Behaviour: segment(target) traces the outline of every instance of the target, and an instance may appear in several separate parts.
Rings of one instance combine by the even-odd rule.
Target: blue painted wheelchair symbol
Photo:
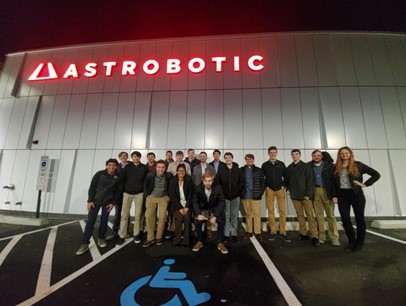
[[[178,272],[170,272],[170,266],[176,261],[173,259],[166,259],[164,262],[165,266],[162,266],[154,276],[150,275],[138,279],[126,288],[121,295],[120,302],[122,306],[136,306],[140,305],[135,300],[135,296],[138,290],[149,282],[149,286],[152,288],[175,288],[180,290],[188,304],[189,305],[198,305],[206,302],[211,299],[211,295],[205,292],[197,293],[194,285],[190,280],[186,280],[186,273]],[[161,306],[181,306],[182,303],[177,293],[173,298]]]

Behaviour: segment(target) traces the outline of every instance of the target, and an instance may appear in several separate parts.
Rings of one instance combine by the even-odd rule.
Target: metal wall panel
[[[205,148],[205,114],[206,110],[205,91],[189,91],[188,94],[187,117],[186,120],[186,143],[188,147],[197,148]]]
[[[129,61],[133,61],[136,63],[135,74],[136,75],[129,75],[123,76],[121,77],[120,88],[120,92],[132,92],[136,90],[139,77],[139,76],[142,72],[142,65],[139,60],[140,45],[138,44],[125,44],[124,49],[123,60]]]
[[[149,146],[148,149],[163,149],[167,147],[168,131],[168,120],[170,92],[154,92],[152,95],[152,103],[149,126],[150,132]]]
[[[215,69],[215,64],[211,60],[211,58],[220,54],[224,54],[223,47],[223,40],[219,39],[206,40],[206,67],[203,72],[206,77],[205,84],[206,82],[206,90],[216,89],[220,89],[224,88],[224,73],[217,73]]]
[[[249,149],[263,149],[262,121],[261,96],[261,91],[254,89],[247,89],[243,91],[243,112],[244,144],[244,148]]]
[[[396,86],[406,86],[406,59],[405,48],[403,44],[405,39],[404,37],[391,36],[387,36],[383,39],[385,39],[385,43],[391,64],[395,80]]]
[[[395,204],[396,208],[396,215],[406,216],[406,175],[405,177],[406,169],[406,164],[404,161],[406,154],[406,150],[389,150],[389,155],[391,163],[391,169],[393,172],[393,178],[390,183],[392,186],[394,194],[395,192],[396,200]]]
[[[269,146],[273,145],[281,148],[284,147],[283,133],[282,122],[282,113],[280,93],[280,89],[262,89],[261,93],[262,99],[262,119],[263,141],[264,147],[266,150]]]
[[[403,119],[403,123],[405,131],[406,134],[406,87],[398,87],[397,90],[398,98],[401,111],[401,115]]]
[[[288,149],[299,148],[304,148],[303,130],[302,115],[301,110],[299,90],[298,88],[282,88],[281,91],[282,118],[284,143],[284,148]]]
[[[299,85],[298,78],[296,55],[294,41],[294,36],[278,36],[276,40],[277,42],[277,49],[279,65],[280,83],[282,87],[294,87]]]
[[[63,60],[65,51],[66,50],[63,49],[48,53],[47,60],[55,64],[55,68],[57,72],[59,75],[58,79],[50,81],[44,82],[43,91],[42,90],[42,95],[55,95],[57,92],[58,87],[60,83],[64,81],[63,76],[65,73],[64,69],[65,70],[68,66],[63,66],[60,64]]]
[[[164,42],[166,43],[157,44],[156,49],[156,56],[154,59],[158,61],[161,65],[161,66],[158,72],[154,77],[154,81],[153,85],[154,91],[159,91],[170,90],[173,76],[169,76],[166,72],[166,62],[168,58],[177,58],[180,56],[173,52],[173,44],[169,42]],[[181,67],[185,70],[184,61],[185,59],[181,58]],[[185,71],[181,70],[180,74],[184,74],[186,75]],[[138,68],[142,69],[142,65]]]
[[[351,46],[357,81],[358,85],[362,86],[363,85],[369,86],[376,85],[376,83],[374,71],[372,61],[370,56],[370,52],[366,37],[361,36],[357,35],[355,36],[350,36],[349,39]]]
[[[297,58],[297,64],[298,74],[300,86],[317,86],[318,82],[315,55],[313,43],[313,37],[309,35],[302,36],[297,36],[294,38],[296,54]]]
[[[223,91],[208,90],[206,92],[205,127],[205,135],[204,133],[205,140],[204,147],[207,149],[215,149],[222,148],[224,144],[224,125],[223,121],[224,117],[223,110],[224,112],[223,103]]]
[[[30,142],[33,140],[29,138],[31,134],[31,129],[33,126],[33,122],[36,111],[39,101],[39,97],[29,97],[27,103],[22,124],[17,148],[20,149],[26,149],[29,144],[28,142],[32,143]]]
[[[259,54],[264,56],[264,63],[265,69],[261,71],[260,77],[261,79],[261,88],[272,87],[280,87],[280,79],[279,64],[276,43],[276,39],[273,35],[269,37],[260,37],[258,43],[260,52],[263,52],[263,54]]]
[[[0,106],[0,149],[4,148],[7,136],[12,113],[13,111],[15,98],[5,98],[5,99],[1,99]]]
[[[337,84],[335,64],[334,63],[334,58],[331,44],[330,35],[314,35],[313,37],[314,49],[316,61],[317,70],[318,78],[318,84],[321,86],[333,86]]]
[[[105,92],[118,92],[120,88],[121,77],[124,46],[120,44],[116,45],[109,45],[107,54],[103,61],[110,62],[116,62],[116,66],[112,67],[112,75],[108,77],[103,77],[104,81],[104,85],[103,90]]]
[[[54,109],[53,108],[52,118],[49,129],[49,133],[48,140],[46,148],[49,149],[60,149],[63,144],[63,136],[65,132],[66,125],[70,102],[71,96],[69,95],[58,95],[55,100]]]
[[[112,93],[110,94],[104,94],[102,100],[102,105],[100,113],[99,125],[98,127],[97,136],[96,149],[112,149],[114,140],[115,130],[116,124],[118,99],[119,93]]]
[[[368,147],[370,149],[387,149],[387,141],[383,119],[381,105],[379,99],[379,95],[378,88],[370,87],[363,87],[359,89],[364,120],[367,139]]]
[[[81,135],[83,120],[85,109],[87,96],[84,94],[75,94],[71,96],[68,114],[67,116],[65,134],[64,133],[62,148],[65,149],[75,149],[79,148],[79,146]]]
[[[31,197],[26,197],[26,190],[28,186],[35,190],[36,186],[36,180],[30,180],[29,177],[30,169],[33,167],[30,164],[30,155],[32,151],[26,150],[13,150],[9,151],[2,151],[7,154],[14,153],[15,155],[15,159],[12,170],[12,174],[9,182],[15,184],[15,189],[12,193],[11,204],[16,204],[16,202],[22,202],[21,209],[30,211],[35,210],[36,199],[35,194],[31,194]],[[38,174],[38,169],[39,163],[36,163],[36,174]]]
[[[104,82],[105,78],[107,78],[105,75],[106,67],[103,66],[103,63],[106,58],[108,53],[108,49],[109,49],[107,45],[103,45],[101,46],[96,46],[94,49],[92,57],[92,61],[97,64],[97,69],[98,73],[95,77],[89,78],[89,82],[87,92],[90,93],[100,93],[104,91]]]
[[[229,149],[243,149],[244,147],[243,138],[244,140],[243,125],[243,113],[242,90],[225,90],[224,93],[224,148]]]
[[[132,132],[131,149],[143,149],[147,147],[147,140],[149,145],[149,132],[150,134],[149,126],[151,114],[151,92],[142,92],[140,93],[136,93],[136,99],[134,111],[134,115]]]
[[[116,149],[125,148],[127,151],[131,146],[131,141],[133,126],[134,111],[135,101],[135,93],[119,93],[117,115],[115,127],[115,132],[113,141],[113,148]]]
[[[153,88],[154,76],[150,75],[147,74],[142,71],[144,62],[148,60],[156,58],[156,44],[154,43],[144,43],[146,44],[141,44],[140,49],[139,61],[138,65],[138,69],[139,67],[137,79],[138,77],[137,84],[137,91],[151,91]],[[160,68],[161,74],[162,72],[162,65]],[[160,73],[159,70],[158,73]]]
[[[184,148],[187,146],[186,141],[186,126],[187,104],[187,91],[172,91],[170,94],[170,102],[169,110],[168,127],[167,142],[159,147],[163,149],[168,146],[178,148]]]
[[[22,98],[16,98],[14,102],[14,106],[12,112],[9,124],[6,130],[7,134],[4,145],[4,149],[17,149],[19,141],[19,137],[21,132],[24,115],[27,106],[27,102],[28,98],[24,97]]]
[[[88,94],[87,97],[86,102],[82,124],[79,146],[80,149],[94,149],[96,146],[96,141],[97,137],[100,114],[102,101],[102,94]]]
[[[372,62],[377,85],[392,85],[395,83],[390,61],[389,62],[388,54],[383,37],[379,36],[370,36],[366,38],[368,42],[370,54]]]
[[[340,89],[340,94],[342,106],[344,124],[345,128],[346,144],[351,147],[364,149],[368,147],[365,129],[363,114],[361,106],[359,93],[358,88],[354,87],[344,87]]]
[[[248,39],[244,39],[241,43],[241,50],[243,54],[247,54],[247,56],[240,57],[241,64],[242,82],[242,88],[260,88],[260,73],[256,71],[252,71],[248,66],[248,60],[249,56],[256,54],[258,51],[258,38],[250,38]],[[263,69],[270,69],[267,67]]]
[[[75,63],[77,63],[77,65],[81,70],[83,74],[86,65],[90,62],[94,62],[97,60],[94,57],[95,48],[93,47],[84,47],[79,49],[79,51],[78,60],[75,60]],[[73,88],[72,92],[75,93],[87,93],[90,82],[90,78],[83,76],[81,76],[79,80],[75,80],[73,84]]]
[[[346,145],[346,140],[345,138],[342,111],[339,93],[338,88],[327,88],[320,88],[319,91],[322,110],[323,120],[325,125],[325,129],[327,144],[327,148],[338,148]]]
[[[16,159],[16,150],[2,150],[0,157],[1,157],[0,162],[0,187],[7,186],[14,183],[12,179],[13,170]],[[15,197],[14,195],[15,191],[7,190],[9,189],[0,188],[0,207],[4,209],[9,209],[13,206],[4,204],[7,201],[12,202]],[[11,203],[14,205],[15,202]]]
[[[180,59],[181,65],[181,69],[180,73],[171,75],[170,80],[171,90],[186,90],[188,87],[188,81],[187,66],[189,54],[189,42],[179,42],[173,43],[172,48],[172,54],[173,58],[177,58]],[[166,72],[162,71],[163,77],[169,78]],[[166,62],[165,65],[166,67]]]
[[[402,119],[401,111],[396,90],[394,87],[380,87],[379,92],[381,103],[382,111],[388,144],[388,147],[392,149],[406,149],[406,139],[405,134],[404,123]]]
[[[67,79],[61,79],[58,81],[57,94],[71,94],[73,89],[73,84],[77,82],[81,82],[84,77],[83,76],[84,68],[77,65],[76,66],[76,67],[78,71],[79,78],[75,78],[71,77]],[[59,60],[58,64],[66,69],[71,64],[76,64],[76,60],[79,58],[80,48],[67,48],[69,49],[65,49],[64,56]]]
[[[306,148],[311,148],[313,149],[322,147],[321,136],[322,138],[321,129],[324,129],[324,127],[320,121],[319,100],[319,95],[317,88],[301,88],[300,93],[301,107],[303,124],[304,146]]]
[[[36,123],[34,135],[33,139],[39,141],[37,145],[35,145],[35,149],[43,149],[47,148],[48,140],[50,129],[53,111],[55,104],[55,96],[43,96],[41,102],[40,108],[38,116]]]
[[[357,85],[356,73],[355,72],[353,57],[348,35],[331,35],[330,38],[331,42],[331,46],[333,54],[333,61],[335,64],[335,70],[336,72],[338,85],[344,86],[349,85]]]
[[[236,72],[233,67],[234,56],[240,56],[240,69],[245,69],[245,62],[244,64],[245,59],[242,59],[240,55],[241,53],[241,43],[240,39],[224,39],[223,42],[224,55],[227,59],[223,66],[224,84],[224,88],[228,89],[232,88],[236,88],[240,89],[242,86],[242,74],[241,70]]]
[[[191,90],[204,90],[206,86],[206,73],[208,72],[196,73],[198,74],[194,73],[188,71],[188,89]],[[196,57],[205,59],[206,57],[207,59],[206,52],[206,43],[205,41],[195,40],[197,41],[193,40],[189,42],[189,58],[191,59]]]
[[[25,54],[20,54],[16,55],[7,55],[1,71],[0,76],[0,98],[11,97],[12,90],[14,85],[21,65]]]

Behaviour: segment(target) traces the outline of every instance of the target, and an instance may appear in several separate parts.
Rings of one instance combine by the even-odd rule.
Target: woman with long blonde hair
[[[380,174],[375,170],[359,161],[355,161],[353,151],[347,146],[339,149],[333,171],[334,178],[335,178],[333,203],[338,204],[339,210],[344,229],[346,233],[349,243],[346,250],[351,251],[361,251],[365,241],[366,225],[364,214],[366,201],[362,188],[370,186],[380,178]],[[356,236],[352,223],[350,215],[351,206],[353,208],[357,229]],[[363,174],[371,175],[369,179],[363,182]]]

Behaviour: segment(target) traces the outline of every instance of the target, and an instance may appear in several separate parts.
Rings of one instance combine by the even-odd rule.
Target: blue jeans
[[[98,232],[98,237],[102,239],[104,239],[106,234],[108,224],[108,220],[109,212],[107,212],[107,207],[108,203],[104,203],[102,204],[98,203],[94,203],[94,207],[88,214],[87,222],[85,228],[82,238],[82,244],[88,244],[90,243],[90,239],[93,233],[94,229],[95,222],[96,222],[99,210],[102,209],[100,224]]]
[[[231,236],[237,236],[238,219],[238,215],[240,204],[240,199],[238,196],[236,199],[230,200],[225,199],[225,236],[229,237],[231,233]]]

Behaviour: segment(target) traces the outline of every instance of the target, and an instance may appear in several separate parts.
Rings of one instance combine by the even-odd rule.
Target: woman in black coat
[[[184,164],[179,164],[177,167],[177,174],[173,177],[169,183],[168,191],[172,207],[175,226],[175,235],[173,239],[173,244],[178,246],[180,245],[185,246],[189,245],[190,228],[192,211],[192,203],[194,192],[194,185],[191,176],[186,174],[186,168]],[[182,226],[184,230],[183,240],[182,238]]]

